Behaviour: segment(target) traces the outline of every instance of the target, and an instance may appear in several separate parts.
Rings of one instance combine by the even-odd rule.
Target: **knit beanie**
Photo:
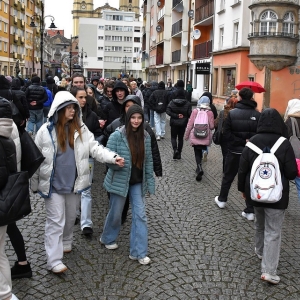
[[[10,76],[5,76],[5,77],[11,84],[12,80],[12,77]]]
[[[164,81],[160,81],[158,84],[158,89],[165,89],[165,85]]]
[[[182,87],[183,88],[184,87],[184,83],[183,80],[177,80],[177,87]]]
[[[129,122],[132,115],[136,113],[138,113],[142,115],[143,122],[142,123],[143,125],[144,121],[144,113],[142,107],[136,104],[135,104],[131,106],[128,110],[126,114],[126,119],[125,123],[126,127],[128,123]]]

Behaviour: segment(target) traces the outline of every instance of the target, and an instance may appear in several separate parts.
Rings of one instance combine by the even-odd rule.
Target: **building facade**
[[[135,16],[135,12],[116,11],[110,10],[104,10],[102,13],[102,18],[80,18],[79,29],[79,47],[81,62],[84,69],[84,75],[90,78],[95,73],[102,77],[117,77],[124,76],[137,78],[141,76],[141,57],[142,23],[137,20]]]

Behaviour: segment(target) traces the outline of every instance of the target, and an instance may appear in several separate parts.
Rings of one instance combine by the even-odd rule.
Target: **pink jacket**
[[[188,122],[185,133],[185,140],[189,140],[191,145],[210,145],[212,142],[212,131],[214,128],[214,116],[212,111],[211,110],[207,110],[209,129],[209,133],[207,137],[202,139],[196,138],[194,135],[194,122],[198,112],[199,108],[194,108]],[[200,109],[203,110],[205,109]]]

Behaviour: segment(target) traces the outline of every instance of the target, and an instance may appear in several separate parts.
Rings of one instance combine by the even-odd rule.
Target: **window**
[[[106,15],[106,20],[112,20],[112,17],[114,16],[110,15]]]
[[[113,37],[109,36],[106,35],[105,37],[105,41],[111,41],[111,38]]]
[[[133,27],[131,26],[124,26],[123,32],[124,31],[132,32],[133,31]]]
[[[100,31],[101,30],[104,30],[104,26],[99,26]]]
[[[8,4],[6,3],[4,3],[4,13],[8,13]]]
[[[225,68],[222,70],[223,72],[222,76],[223,78],[222,96],[228,96],[232,93],[230,92],[235,89],[236,81],[236,69],[234,68]]]
[[[103,40],[105,38],[102,36],[98,36],[98,40]]]
[[[4,42],[4,46],[3,44],[4,48],[3,51],[6,52],[7,52],[7,42]]]
[[[118,52],[122,51],[122,47],[120,46],[106,46],[105,49],[106,53],[108,51],[114,52]]]
[[[106,25],[105,28],[105,30],[111,31],[113,26],[111,25]]]
[[[141,32],[141,28],[139,27],[134,27],[134,32]]]
[[[119,15],[113,15],[112,19],[114,20],[121,21],[123,20],[123,16]]]
[[[140,42],[140,37],[134,37],[134,42]]]
[[[98,62],[99,61],[103,61],[103,57],[97,57]]]
[[[124,16],[124,21],[131,22],[133,21],[133,17],[131,16]]]
[[[124,47],[124,52],[132,52],[132,47]]]
[[[112,36],[111,39],[112,37],[112,41],[122,41],[122,36]]]
[[[234,46],[238,45],[239,33],[239,23],[237,22],[235,23],[234,24]]]
[[[276,33],[277,29],[277,20],[278,18],[276,14],[272,11],[266,11],[261,15],[260,20],[260,33],[263,35],[271,35]]]
[[[123,26],[115,26],[115,30],[118,31],[123,31]]]
[[[223,47],[224,33],[224,27],[221,27],[220,29],[219,44],[219,48],[222,49]]]
[[[140,49],[139,47],[134,47],[134,53],[138,53]]]
[[[103,47],[98,47],[98,50],[103,50]]]
[[[2,51],[2,41],[0,41],[0,51]]]
[[[220,5],[220,10],[224,10],[225,8],[225,0],[221,0]]]
[[[124,40],[124,41],[128,42],[132,42],[132,37],[127,37],[129,36],[126,37],[125,35]]]
[[[294,15],[290,12],[289,12],[285,14],[283,18],[283,31],[284,35],[287,35],[294,34],[294,21],[295,23]]]

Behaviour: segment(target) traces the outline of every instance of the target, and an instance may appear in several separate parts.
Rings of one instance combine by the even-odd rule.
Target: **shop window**
[[[230,92],[235,89],[236,83],[236,69],[234,68],[224,68],[223,70],[222,68],[223,76],[223,84],[221,96],[228,96],[232,93]]]

